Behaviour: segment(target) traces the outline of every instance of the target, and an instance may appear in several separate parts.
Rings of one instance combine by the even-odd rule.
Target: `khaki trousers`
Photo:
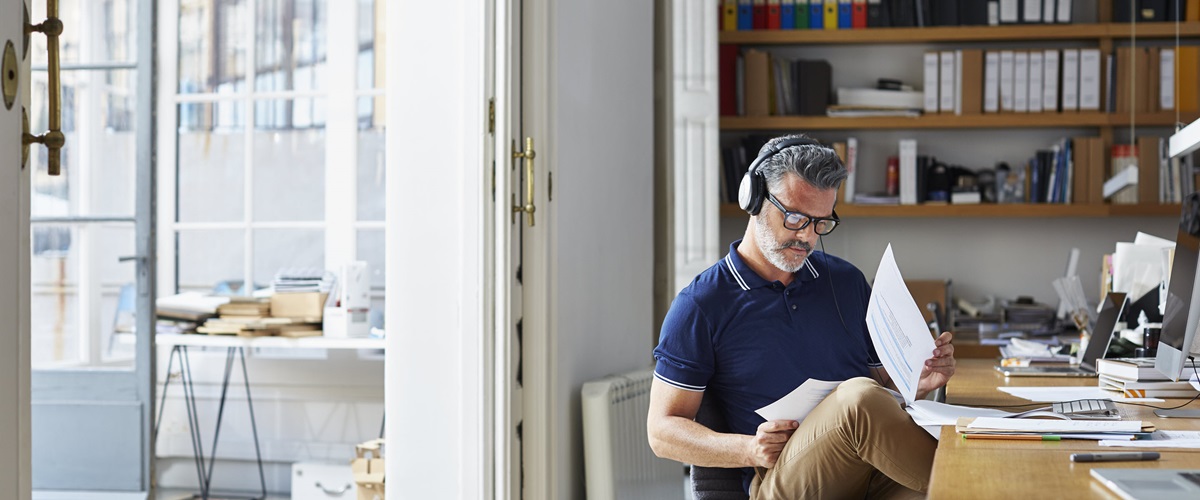
[[[915,423],[891,395],[871,378],[854,378],[844,382],[811,412],[792,435],[773,469],[759,468],[751,485],[750,496],[753,500],[817,498],[922,498],[927,490],[937,441]]]

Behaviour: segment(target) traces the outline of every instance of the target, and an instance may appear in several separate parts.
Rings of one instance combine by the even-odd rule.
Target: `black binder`
[[[931,20],[933,26],[958,26],[960,23],[959,0],[930,0]]]
[[[958,5],[958,24],[965,26],[988,25],[988,0],[962,0]]]

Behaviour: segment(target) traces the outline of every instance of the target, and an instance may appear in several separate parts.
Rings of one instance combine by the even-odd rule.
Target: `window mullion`
[[[326,78],[328,95],[326,104],[325,209],[326,232],[325,237],[325,268],[335,270],[347,263],[357,260],[357,238],[355,227],[357,204],[356,181],[358,168],[357,105],[356,98],[358,45],[357,41],[358,1],[328,7],[326,25]]]
[[[247,63],[243,90],[244,104],[244,169],[243,216],[244,229],[243,293],[247,294],[252,293],[255,285],[253,272],[254,252],[254,233],[250,225],[254,221],[253,196],[255,136],[254,91],[257,69],[257,47],[255,43],[255,32],[258,10],[257,0],[248,0],[246,4],[248,11],[245,19],[248,24],[244,30]]]

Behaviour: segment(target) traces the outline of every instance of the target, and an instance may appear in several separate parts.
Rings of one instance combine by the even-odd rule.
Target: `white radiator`
[[[683,499],[685,492],[683,467],[681,463],[656,457],[648,444],[646,423],[652,374],[649,369],[584,383],[582,397],[586,491],[588,500]]]

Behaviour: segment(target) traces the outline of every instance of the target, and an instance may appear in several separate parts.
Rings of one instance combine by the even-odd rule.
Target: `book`
[[[1097,360],[1097,371],[1099,375],[1112,377],[1128,381],[1165,381],[1169,379],[1155,368],[1155,358],[1106,358]],[[1181,375],[1191,372],[1196,366],[1194,361],[1185,361]]]
[[[858,143],[856,137],[849,137],[846,141],[846,155],[844,162],[847,172],[847,177],[843,183],[844,203],[853,203],[856,195],[856,180],[858,149]]]
[[[986,113],[995,113],[999,111],[999,68],[1000,64],[999,53],[994,51],[988,51],[985,55],[984,78],[983,103],[983,111]]]
[[[917,141],[914,139],[901,139],[898,144],[900,172],[899,180],[900,188],[900,204],[913,205],[917,203]]]
[[[1001,112],[1014,112],[1014,68],[1015,56],[1014,51],[1008,50],[1004,50],[999,53],[999,100]]]
[[[938,90],[940,86],[939,73],[939,52],[930,51],[924,54],[923,65],[924,92],[923,108],[926,113],[937,113],[939,108],[939,103]]]
[[[1097,111],[1101,109],[1101,54],[1099,49],[1079,49],[1079,64],[1078,77],[1079,81],[1078,102],[1078,109],[1085,111]]]
[[[1043,88],[1042,106],[1044,112],[1058,112],[1059,108],[1059,54],[1059,49],[1049,49],[1044,51],[1043,56],[1043,72],[1042,76]]]
[[[939,58],[939,112],[944,113],[953,113],[955,109],[956,98],[955,93],[955,81],[957,73],[956,68],[955,51],[940,51]]]
[[[858,107],[888,109],[922,109],[925,97],[922,91],[886,90],[870,88],[849,88],[839,87],[836,92],[838,105],[844,107]]]

